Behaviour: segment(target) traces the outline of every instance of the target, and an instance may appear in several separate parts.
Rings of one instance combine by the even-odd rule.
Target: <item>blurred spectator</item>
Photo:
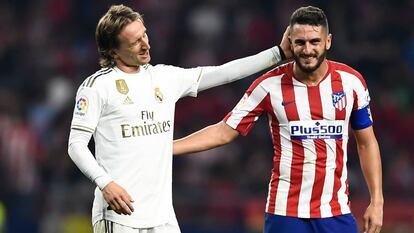
[[[5,206],[8,211],[6,221],[6,232],[37,232],[38,221],[36,212],[39,210],[36,200],[39,196],[42,186],[42,182],[40,174],[45,161],[44,151],[35,132],[25,119],[23,112],[23,107],[19,97],[16,93],[3,90],[0,99],[0,162],[2,166],[2,177],[6,179],[2,183],[4,192],[1,196],[4,198]]]

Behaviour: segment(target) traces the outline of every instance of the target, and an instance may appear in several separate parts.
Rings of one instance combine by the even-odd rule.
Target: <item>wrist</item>
[[[279,51],[280,56],[282,61],[285,60],[286,60],[286,55],[281,47],[281,46],[278,45],[277,47]]]
[[[114,181],[108,176],[103,176],[99,177],[95,179],[95,184],[100,188],[98,189],[102,190],[112,181]]]
[[[375,198],[371,198],[371,204],[377,206],[383,206],[384,202],[383,198],[381,197],[377,197]]]

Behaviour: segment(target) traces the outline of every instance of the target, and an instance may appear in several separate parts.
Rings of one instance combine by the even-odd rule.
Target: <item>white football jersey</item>
[[[134,212],[130,216],[117,214],[113,211],[107,209],[108,205],[104,199],[100,190],[96,187],[92,215],[93,224],[102,219],[110,220],[126,226],[138,228],[154,227],[167,223],[177,224],[172,202],[172,153],[175,103],[178,99],[185,96],[196,96],[201,74],[202,68],[185,69],[172,66],[160,65],[145,65],[140,67],[140,72],[133,74],[127,74],[115,67],[102,69],[86,79],[78,89],[71,128],[92,132],[95,142],[95,156],[98,163],[116,183],[120,185],[130,194],[133,199]]]

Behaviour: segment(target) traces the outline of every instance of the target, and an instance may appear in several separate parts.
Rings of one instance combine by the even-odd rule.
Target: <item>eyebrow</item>
[[[147,31],[147,29],[145,28],[143,33],[138,39],[133,42],[134,43],[135,43],[141,40],[144,35]]]
[[[295,39],[294,41],[295,43],[308,41],[312,43],[313,42],[319,42],[323,40],[320,38],[313,38],[309,40],[301,39]]]

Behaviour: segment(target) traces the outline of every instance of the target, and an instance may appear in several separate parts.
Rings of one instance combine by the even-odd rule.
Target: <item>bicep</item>
[[[216,126],[218,129],[218,131],[221,135],[222,140],[228,143],[234,140],[239,134],[239,132],[231,127],[227,124],[224,122],[222,121],[218,123],[217,122]]]
[[[372,125],[368,127],[363,129],[355,130],[353,132],[358,146],[360,147],[364,147],[369,145],[373,143],[377,143],[373,129]]]

